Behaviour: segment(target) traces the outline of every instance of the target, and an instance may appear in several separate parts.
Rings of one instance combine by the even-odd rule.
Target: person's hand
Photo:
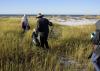
[[[52,22],[49,22],[49,25],[52,26],[53,26]]]

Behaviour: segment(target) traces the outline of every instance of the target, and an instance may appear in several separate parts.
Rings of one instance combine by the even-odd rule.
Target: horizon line
[[[46,15],[100,15],[100,14],[43,14]],[[7,13],[3,14],[1,13],[0,15],[25,15],[21,13],[20,14],[16,13],[8,14]],[[38,15],[36,14],[25,14],[28,15]]]

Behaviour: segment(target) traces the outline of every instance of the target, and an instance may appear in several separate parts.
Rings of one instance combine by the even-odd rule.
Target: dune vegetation
[[[36,24],[36,19],[33,17],[29,17],[30,30],[24,33],[21,32],[23,31],[21,28],[21,18],[19,17],[7,17],[3,18],[0,18],[0,71],[92,71],[94,70],[91,62],[89,58],[88,60],[88,57],[92,50],[92,44],[90,40],[90,33],[96,30],[94,25],[78,26],[65,26],[57,25],[55,22],[53,27],[50,27],[50,31],[48,40],[50,48],[49,50],[37,47],[34,45],[33,45],[31,36],[34,28],[35,28]]]

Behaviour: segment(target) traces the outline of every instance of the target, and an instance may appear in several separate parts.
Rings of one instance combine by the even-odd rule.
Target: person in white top
[[[24,14],[23,18],[22,16],[22,22],[21,20],[22,26],[22,28],[24,32],[27,30],[31,29],[30,28],[28,21],[28,19],[26,15]]]

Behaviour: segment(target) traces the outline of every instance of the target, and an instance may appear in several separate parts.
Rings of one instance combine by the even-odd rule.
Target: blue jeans
[[[94,67],[96,71],[100,71],[100,69],[97,63],[97,60],[98,56],[94,53],[93,52],[91,59],[93,63]]]

